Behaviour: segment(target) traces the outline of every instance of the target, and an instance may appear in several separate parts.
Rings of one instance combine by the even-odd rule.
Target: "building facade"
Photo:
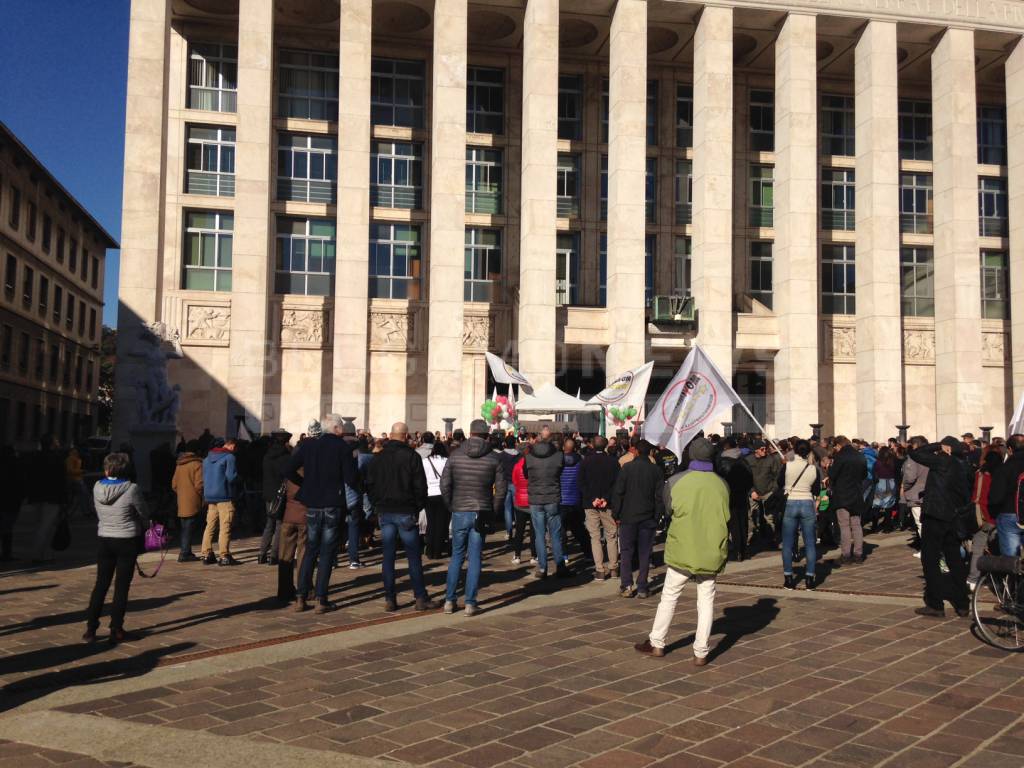
[[[654,359],[653,400],[696,342],[706,349],[773,434],[805,433],[817,422],[828,432],[884,439],[901,423],[929,436],[1004,425],[1024,382],[1024,313],[1010,313],[1024,283],[1024,45],[1024,4],[1006,0],[723,0],[710,5],[670,0],[286,0],[132,0],[119,329],[160,320],[178,333],[186,358],[169,366],[182,391],[181,429],[228,431],[243,417],[250,429],[302,431],[309,419],[333,410],[378,433],[396,419],[437,430],[446,416],[468,423],[492,388],[483,352],[496,351],[536,383],[593,393],[625,369]],[[130,422],[130,388],[120,385],[116,424]]]
[[[3,261],[3,291],[0,297],[0,444],[25,449],[36,447],[42,434],[52,434],[65,445],[93,435],[96,427],[105,258],[105,250],[119,245],[18,139],[8,127],[0,122],[0,257]]]

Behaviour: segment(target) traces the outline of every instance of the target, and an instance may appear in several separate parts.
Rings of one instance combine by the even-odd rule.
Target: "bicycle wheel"
[[[972,610],[975,622],[980,634],[985,641],[994,646],[1009,651],[1024,652],[1024,606],[1021,602],[1021,578],[1016,576],[992,573],[984,573],[972,596]]]

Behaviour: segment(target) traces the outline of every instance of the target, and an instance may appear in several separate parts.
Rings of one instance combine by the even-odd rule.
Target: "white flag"
[[[532,387],[526,377],[510,366],[502,359],[496,355],[490,352],[486,352],[485,355],[493,378],[496,383],[509,384],[519,384],[528,394],[532,394]]]
[[[644,365],[621,374],[603,390],[589,400],[587,404],[624,407],[633,406],[639,411],[646,396],[653,368],[654,362],[649,362]]]
[[[643,426],[643,438],[654,444],[664,444],[678,456],[698,432],[717,415],[743,402],[714,364],[699,347],[694,347],[655,405],[648,414]]]
[[[1013,414],[1011,421],[1008,427],[1007,437],[1017,434],[1024,434],[1024,394],[1018,403]]]

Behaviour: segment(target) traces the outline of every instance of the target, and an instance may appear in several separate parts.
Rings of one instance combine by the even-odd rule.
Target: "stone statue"
[[[128,350],[128,356],[134,359],[137,366],[133,384],[136,392],[136,427],[174,427],[180,404],[180,386],[169,386],[166,369],[167,359],[179,359],[183,357],[178,334],[163,323],[141,325]]]

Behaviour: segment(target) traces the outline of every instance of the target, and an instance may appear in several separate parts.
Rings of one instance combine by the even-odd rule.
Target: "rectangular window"
[[[900,177],[900,231],[904,233],[927,234],[933,232],[933,199],[932,178],[930,174],[912,174],[902,173]]]
[[[72,275],[77,271],[78,265],[78,243],[76,239],[71,238],[68,257],[68,266],[69,270]]]
[[[43,382],[45,373],[45,344],[42,338],[36,340],[36,353],[34,359],[34,373],[33,375],[37,382]]]
[[[559,76],[558,107],[558,131],[557,135],[558,139],[575,140],[582,140],[583,86],[583,80],[582,75],[574,74],[564,74]]]
[[[647,146],[658,146],[658,80],[648,80],[646,88],[646,140]]]
[[[236,112],[237,96],[237,46],[224,44],[197,44],[191,47],[189,58],[189,77],[188,108],[211,111],[228,112]]]
[[[183,287],[190,290],[230,291],[232,286],[233,214],[213,211],[187,212],[186,221]]]
[[[579,280],[579,233],[561,233],[556,236],[556,306],[570,306],[579,304],[578,290]]]
[[[86,368],[86,379],[85,390],[91,392],[93,388],[94,373],[94,364],[92,360],[88,360]]]
[[[822,246],[821,272],[822,314],[856,314],[855,295],[855,247],[851,244],[831,244]]]
[[[468,132],[495,134],[499,135],[503,133],[504,117],[504,70],[483,67],[469,66],[467,73],[467,119],[466,128]]]
[[[751,165],[749,225],[753,227],[773,227],[773,199],[774,167],[767,165]]]
[[[280,117],[333,121],[338,121],[338,98],[339,90],[338,55],[325,52],[289,50],[280,50],[279,55],[279,74],[278,111]]]
[[[78,304],[78,336],[85,336],[85,329],[86,307],[84,300],[80,300]]]
[[[979,235],[989,237],[1004,237],[1008,236],[1007,185],[1005,178],[980,177],[979,182],[978,198],[979,202]]]
[[[77,356],[75,360],[75,386],[78,390],[82,387],[83,381],[83,359],[81,356]]]
[[[1006,251],[982,250],[981,255],[981,310],[982,318],[989,319],[1008,319],[1009,302],[1007,272],[1007,255]]]
[[[49,372],[49,379],[51,383],[56,384],[59,378],[59,359],[60,351],[59,346],[55,344],[51,344],[50,349]]]
[[[233,197],[235,190],[235,152],[236,132],[234,128],[207,127],[189,125],[187,129],[187,144],[186,149],[187,167],[185,193]]]
[[[33,269],[26,264],[23,267],[22,290],[22,296],[23,306],[27,309],[31,309],[34,301],[35,279],[35,274]]]
[[[602,81],[601,121],[601,142],[605,144],[609,143],[609,123],[610,101],[610,81],[606,76]]]
[[[42,247],[44,251],[48,253],[51,251],[52,243],[52,220],[50,216],[44,213],[43,216],[42,239]]]
[[[27,222],[26,237],[29,241],[34,242],[37,234],[37,224],[38,212],[36,204],[33,202],[29,202],[27,206]]]
[[[934,272],[933,253],[931,248],[915,247],[901,247],[900,253],[901,295],[901,311],[903,316],[914,317],[934,317]]]
[[[821,98],[821,129],[822,155],[855,156],[855,126],[854,97],[823,94]]]
[[[336,202],[337,172],[337,142],[333,137],[318,135],[279,134],[278,143],[277,192],[278,200],[330,204]]]
[[[61,286],[54,284],[53,310],[52,321],[54,326],[59,327],[61,321],[63,306],[63,290]]]
[[[774,151],[774,92],[769,90],[750,90],[750,137],[751,151]]]
[[[65,315],[64,319],[65,327],[69,332],[73,330],[75,310],[75,296],[69,292],[66,294]]]
[[[556,190],[556,205],[557,215],[560,219],[579,216],[579,156],[572,154],[559,153],[557,163]]]
[[[20,343],[18,351],[18,372],[23,375],[27,375],[29,367],[29,361],[31,340],[27,332],[20,333]]]
[[[72,344],[70,342],[65,345],[62,384],[65,389],[70,389],[71,383],[73,352]]]
[[[645,218],[647,223],[654,223],[656,220],[657,204],[657,167],[658,161],[657,157],[647,157],[645,169]]]
[[[607,221],[608,211],[608,155],[602,155],[600,162],[600,211],[599,213],[601,221]]]
[[[88,251],[83,248],[81,256],[81,277],[83,282],[86,282],[88,279],[89,257]]]
[[[20,227],[21,209],[21,193],[18,188],[11,186],[9,218],[9,224],[12,229],[16,230]]]
[[[49,292],[50,286],[49,279],[44,275],[40,275],[39,291],[38,310],[40,316],[45,319],[47,317],[49,308]]]
[[[64,262],[65,256],[66,235],[63,228],[58,228],[56,254],[57,261],[62,264]]]
[[[672,296],[687,296],[691,294],[692,288],[692,245],[690,237],[676,236],[674,240],[673,259],[673,267]]]
[[[821,185],[822,230],[842,230],[853,231],[855,227],[855,171],[851,169],[823,169]]]
[[[751,243],[750,258],[750,294],[752,298],[757,300],[771,310],[773,304],[772,269],[772,255],[773,243],[769,241],[756,241]]]
[[[693,89],[691,84],[685,83],[677,83],[676,88],[676,146],[680,148],[689,148],[693,146]]]
[[[677,159],[675,163],[675,183],[674,187],[675,211],[675,225],[684,226],[692,222],[692,202],[693,196],[692,163],[687,160]]]
[[[27,407],[25,402],[19,401],[16,405],[15,428],[15,434],[16,438],[21,439],[25,438],[26,422],[26,417]]]
[[[336,224],[334,220],[279,217],[277,223],[276,293],[284,294],[328,296],[333,294],[333,277],[335,273],[336,239]]]
[[[421,279],[421,235],[419,226],[400,224],[372,224],[370,228],[369,257],[370,282],[369,287],[369,298],[400,299],[419,299]]]
[[[502,150],[466,147],[466,193],[465,208],[466,212],[486,214],[500,214],[502,210],[502,185],[503,173]]]
[[[384,142],[372,142],[371,157],[371,204],[376,207],[408,209],[422,209],[422,164],[423,148],[421,143]]]
[[[15,256],[7,253],[4,277],[4,295],[7,300],[13,302],[15,296],[17,284],[17,261]]]
[[[607,233],[601,232],[599,238],[599,277],[598,306],[605,307],[607,304]]]
[[[92,288],[96,289],[98,288],[99,272],[99,258],[94,256],[91,259],[92,263],[91,270],[91,284]]]
[[[917,160],[928,161],[932,159],[932,109],[930,101],[921,101],[905,99],[900,99],[898,103],[899,141],[899,156],[901,160]]]
[[[12,364],[13,348],[13,331],[12,327],[8,325],[4,325],[0,330],[0,369],[9,370]]]
[[[94,340],[96,338],[97,326],[97,312],[95,308],[90,308],[89,313],[89,336],[90,340]]]
[[[1006,109],[1002,106],[977,105],[978,162],[984,164],[1007,165],[1007,134]]]
[[[494,284],[501,279],[501,231],[496,229],[466,228],[465,244],[464,300],[471,302],[494,302]]]
[[[372,62],[371,103],[372,123],[378,125],[414,128],[423,128],[425,124],[425,65],[423,61],[415,61],[375,58]]]
[[[655,265],[657,249],[657,236],[653,234],[649,234],[645,236],[645,305],[649,307],[654,297]]]

